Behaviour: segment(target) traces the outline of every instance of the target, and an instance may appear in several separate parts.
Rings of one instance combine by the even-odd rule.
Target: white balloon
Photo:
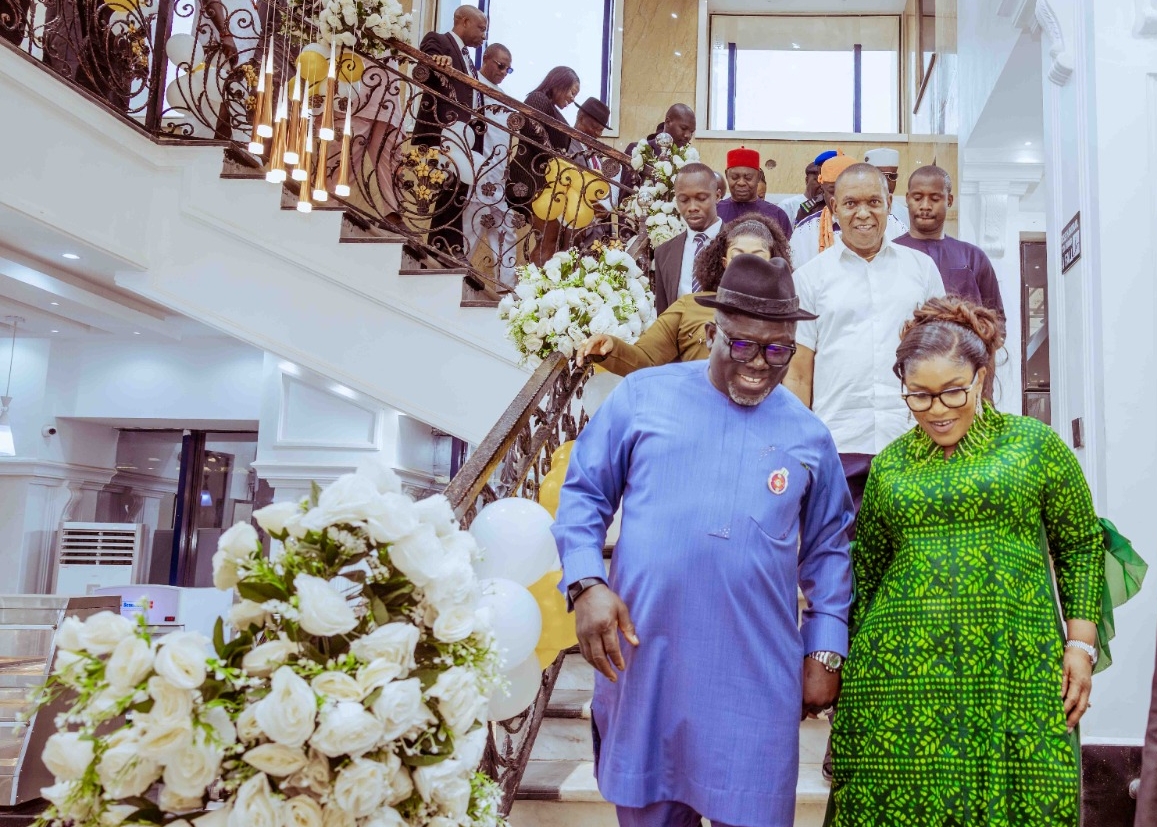
[[[482,551],[482,559],[475,563],[475,571],[480,579],[501,577],[527,587],[540,579],[558,562],[558,550],[550,530],[553,520],[549,512],[538,503],[519,497],[508,497],[489,504],[480,511],[471,524],[470,531]]]
[[[482,581],[480,608],[489,609],[494,637],[494,644],[500,655],[502,669],[507,669],[533,655],[542,632],[542,615],[536,600],[527,589],[517,583],[506,579],[497,578]]]
[[[166,45],[166,55],[173,64],[184,67],[186,71],[204,62],[204,49],[190,34],[177,34],[170,37]]]
[[[506,672],[504,676],[509,682],[509,687],[505,689],[499,688],[490,696],[488,717],[489,721],[501,721],[509,719],[525,711],[536,698],[541,686],[542,673],[536,656],[532,653],[530,657]]]
[[[604,371],[600,371],[593,374],[583,387],[582,402],[587,415],[591,416],[603,403],[614,389],[622,381],[622,377]]]

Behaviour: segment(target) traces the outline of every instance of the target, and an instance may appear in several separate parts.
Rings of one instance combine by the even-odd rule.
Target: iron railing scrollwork
[[[552,452],[565,441],[576,438],[586,424],[587,415],[582,402],[583,387],[590,374],[589,367],[579,368],[556,352],[544,361],[444,491],[464,526],[468,526],[479,508],[502,497],[521,496],[536,500],[540,484],[550,469]],[[484,760],[484,768],[498,783],[503,791],[502,813],[509,814],[563,663],[564,651],[544,673],[537,698],[525,712],[513,719],[491,725],[491,735]]]

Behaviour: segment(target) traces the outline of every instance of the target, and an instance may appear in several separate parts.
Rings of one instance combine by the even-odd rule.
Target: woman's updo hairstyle
[[[790,244],[784,232],[774,220],[757,213],[751,213],[735,219],[723,226],[715,239],[708,243],[696,258],[693,267],[693,274],[703,291],[716,291],[724,271],[723,259],[731,238],[743,236],[759,238],[767,243],[772,258],[781,257],[790,264],[791,260]]]
[[[900,380],[904,381],[909,365],[929,358],[944,357],[969,365],[975,371],[987,367],[990,381],[995,367],[996,354],[1004,344],[1005,336],[1004,320],[997,312],[960,298],[932,298],[916,311],[913,318],[907,321],[902,328],[893,371]]]

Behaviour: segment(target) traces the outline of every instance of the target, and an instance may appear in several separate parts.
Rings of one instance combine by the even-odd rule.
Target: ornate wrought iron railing
[[[596,240],[641,238],[632,212],[620,208],[633,194],[627,156],[464,72],[435,66],[430,57],[405,43],[391,41],[393,52],[380,60],[348,51],[339,56],[333,103],[338,136],[307,172],[305,187],[329,192],[323,206],[356,212],[366,221],[407,238],[419,266],[465,270],[474,286],[499,295],[515,286],[515,265],[542,261],[559,248],[584,247]],[[328,48],[298,42],[285,35],[299,6],[286,6],[286,0],[0,0],[0,41],[34,59],[128,123],[160,142],[210,141],[228,143],[255,168],[269,162],[268,142],[264,157],[247,154],[261,74],[270,61],[278,89],[302,70],[303,113],[313,112],[320,127],[327,85]],[[342,125],[348,121],[351,137],[345,196],[335,194],[342,167]],[[459,101],[454,89],[469,91],[474,100]],[[284,184],[297,196],[301,184],[290,179]]]
[[[499,498],[519,496],[536,499],[541,482],[550,469],[552,452],[564,441],[575,438],[585,425],[588,417],[582,402],[583,387],[589,375],[589,368],[579,368],[556,352],[544,361],[452,481],[445,492],[463,524],[468,525],[480,507]],[[520,716],[491,726],[491,736],[484,760],[484,768],[503,789],[502,813],[509,814],[565,657],[564,651],[543,674],[541,688],[533,704]]]

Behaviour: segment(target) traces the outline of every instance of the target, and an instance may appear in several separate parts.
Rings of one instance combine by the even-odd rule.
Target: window
[[[501,86],[503,91],[521,101],[532,91],[552,67],[563,65],[573,68],[580,77],[580,95],[565,114],[572,123],[579,103],[591,96],[601,99],[616,112],[611,68],[616,22],[616,0],[457,0],[442,0],[438,6],[437,31],[448,31],[452,28],[454,10],[462,5],[476,5],[489,16],[488,43],[500,42],[511,50],[513,71]]]
[[[709,129],[716,130],[810,132],[867,132],[894,133],[900,131],[899,83],[900,49],[900,17],[890,16],[753,16],[717,14],[710,17]]]

